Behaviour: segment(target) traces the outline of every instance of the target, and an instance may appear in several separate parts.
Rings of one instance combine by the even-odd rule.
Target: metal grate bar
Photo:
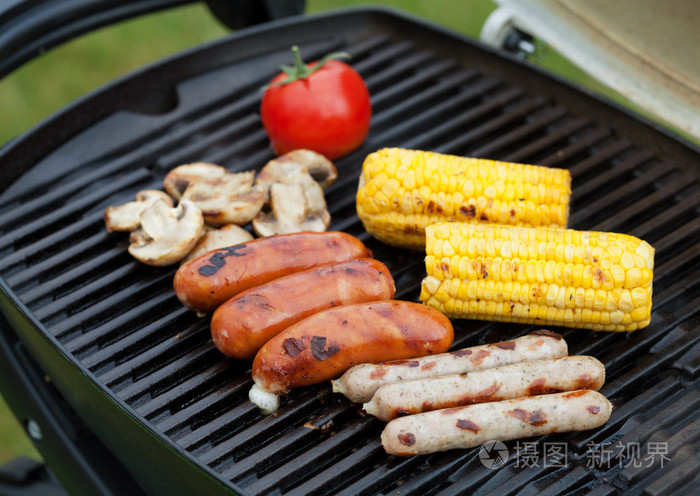
[[[227,469],[221,472],[221,476],[229,480],[238,480],[244,482],[249,479],[256,479],[256,472],[265,471],[280,464],[281,460],[293,458],[295,454],[303,452],[314,444],[318,442],[332,430],[335,424],[342,423],[349,414],[347,408],[335,406],[323,412],[320,416],[313,418],[304,424],[304,428],[287,431],[275,440],[256,452],[256,456],[243,458]]]
[[[545,105],[544,99],[537,98],[526,99],[522,102],[511,107],[506,107],[502,109],[503,113],[492,119],[485,122],[481,121],[477,127],[463,133],[458,136],[440,144],[436,144],[433,148],[437,151],[441,151],[447,153],[456,153],[457,150],[465,149],[469,149],[473,146],[478,146],[479,140],[483,140],[490,135],[502,135],[509,127],[521,124],[529,114],[541,108]],[[459,126],[466,124],[458,119],[455,123],[455,128],[459,129]]]
[[[207,464],[220,465],[224,459],[237,461],[247,456],[251,456],[258,449],[267,444],[292,426],[302,426],[319,408],[321,399],[314,392],[304,391],[290,399],[289,406],[275,415],[265,417],[261,416],[257,408],[249,402],[245,402],[236,408],[241,417],[220,417],[205,425],[200,426],[189,435],[178,440],[179,444],[186,449],[193,449],[207,442],[211,442],[213,447],[201,453],[200,459]],[[249,424],[245,419],[256,420],[255,424]],[[244,418],[243,423],[238,418]],[[210,436],[213,430],[214,436]]]
[[[404,142],[402,146],[409,148],[422,149],[429,149],[427,143],[432,143],[443,137],[456,133],[456,130],[464,128],[470,124],[477,125],[484,117],[501,110],[503,106],[521,97],[524,92],[516,88],[510,88],[491,96],[481,103],[474,105],[467,105],[459,100],[466,99],[467,101],[487,96],[482,92],[475,92],[469,91],[457,96],[454,101],[445,101],[440,107],[436,107],[434,113],[428,112],[418,115],[419,120],[427,122],[435,121],[440,123],[425,127],[429,130],[420,132],[417,137],[413,131],[413,138]],[[463,104],[467,110],[445,120],[440,119],[440,113],[447,113],[451,109],[459,108]],[[488,90],[498,82],[495,81],[485,81],[482,90]]]
[[[628,179],[633,171],[652,159],[648,152],[638,152],[631,156],[621,161],[618,165],[606,168],[603,172],[599,168],[587,171],[588,173],[584,175],[583,171],[577,169],[572,167],[572,173],[581,178],[580,182],[576,184],[575,193],[577,198],[589,200],[592,196],[595,197],[598,188],[602,185],[611,183],[615,181],[619,182]]]
[[[119,304],[123,305],[127,304],[132,305],[140,303],[144,298],[153,297],[167,289],[166,282],[172,281],[172,274],[163,274],[147,279],[137,277],[139,271],[128,265],[122,270],[117,269],[107,276],[92,282],[72,294],[74,299],[70,300],[71,294],[57,300],[46,306],[36,310],[37,315],[43,320],[51,323],[51,333],[62,339],[71,339],[71,336],[82,329],[86,330],[102,323],[110,321]],[[102,286],[103,282],[113,285],[116,290],[106,298],[89,305],[93,296],[103,290],[108,290],[110,286]],[[66,301],[72,301],[70,307],[66,306]],[[132,261],[134,265],[139,262]]]
[[[697,205],[700,200],[700,194],[697,192],[687,199],[674,205],[675,196],[690,187],[697,189],[697,185],[693,185],[692,177],[688,175],[682,175],[672,180],[654,192],[640,199],[627,207],[617,211],[615,216],[598,223],[595,228],[605,231],[615,231],[622,230],[623,225],[636,227],[626,229],[631,234],[637,232],[643,236],[659,223],[658,214],[650,219],[648,223],[642,222],[650,215],[663,210],[663,217],[670,218],[676,213],[685,211],[693,204]],[[668,205],[673,205],[669,208],[664,209]]]
[[[114,375],[113,368],[139,354],[145,349],[149,349],[173,335],[171,329],[180,330],[192,317],[192,312],[183,307],[181,307],[156,320],[147,322],[143,327],[134,328],[127,334],[123,336],[117,341],[106,343],[100,343],[100,347],[89,355],[83,357],[82,362],[88,369],[96,373],[103,379],[107,369]],[[106,322],[107,329],[101,331],[98,326],[94,331],[99,335],[110,330]]]
[[[147,403],[140,405],[137,411],[142,415],[152,421],[162,432],[167,433],[186,430],[193,414],[204,418],[212,418],[215,413],[228,410],[233,405],[245,398],[250,385],[250,380],[233,377],[228,382],[224,379],[231,377],[238,369],[229,361],[219,361],[209,368],[194,376],[173,390],[160,395]],[[197,395],[201,400],[192,402],[192,390],[209,391]],[[207,423],[201,420],[200,424]]]
[[[581,196],[579,189],[579,183],[585,184],[587,176],[589,179],[592,175],[596,174],[600,167],[611,167],[616,158],[624,154],[631,146],[629,143],[617,140],[613,141],[608,140],[607,142],[598,147],[598,150],[582,160],[569,166],[571,174],[575,181],[572,200],[575,202],[577,198]]]
[[[577,156],[581,156],[588,157],[591,152],[591,148],[598,146],[610,138],[611,133],[607,130],[603,129],[591,129],[585,134],[579,137],[572,143],[562,149],[556,150],[551,154],[535,160],[539,165],[554,167],[562,166],[559,164],[565,164],[570,161],[573,162]]]
[[[618,189],[613,189],[605,183],[596,182],[599,186],[599,192],[596,196],[596,200],[592,201],[588,203],[589,208],[584,210],[576,210],[570,217],[572,225],[579,225],[594,224],[599,221],[608,217],[607,212],[620,210],[625,207],[636,198],[642,197],[647,195],[654,191],[655,186],[654,182],[668,173],[668,171],[661,167],[655,167],[645,174],[626,182],[625,188],[628,194],[624,196],[620,196]]]
[[[383,123],[392,124],[386,116],[390,109],[400,102],[404,102],[405,95],[414,95],[422,100],[429,100],[441,91],[445,91],[443,82],[454,87],[478,76],[477,71],[456,71],[456,65],[450,61],[439,61],[433,60],[414,75],[409,78],[403,78],[388,87],[380,89],[373,89],[371,100],[373,112],[381,116]]]
[[[102,202],[104,198],[116,192],[140,183],[148,177],[148,173],[143,170],[137,170],[125,176],[122,180],[114,182],[77,199],[69,204],[55,208],[48,208],[42,212],[31,215],[34,220],[25,223],[11,232],[4,234],[0,243],[0,249],[13,244],[18,245],[33,239],[52,228],[72,222],[76,217],[92,207]],[[17,253],[23,253],[19,249]]]
[[[696,228],[697,219],[696,216],[698,197],[697,188],[697,183],[687,181],[688,176],[683,176],[680,180],[686,179],[687,191],[693,192],[678,202],[678,198],[671,198],[666,202],[658,206],[656,216],[634,228],[629,232],[634,233],[648,233],[655,236],[655,244],[659,251],[667,251],[670,244],[668,235],[658,239],[663,232],[660,227],[664,226],[666,230],[676,228],[672,231],[677,241],[676,246],[681,246],[681,241],[692,235]],[[676,227],[682,223],[682,228]]]
[[[372,97],[373,109],[375,100],[379,101],[378,105],[380,109],[372,117],[371,125],[372,131],[367,139],[379,142],[383,140],[374,138],[375,132],[385,132],[387,128],[392,129],[405,127],[404,119],[418,117],[428,122],[436,116],[443,114],[456,105],[465,105],[501,85],[499,81],[493,78],[481,80],[476,80],[478,75],[475,71],[460,71],[434,81],[427,87],[415,93],[411,93],[401,88],[387,89]],[[409,83],[416,82],[422,84],[421,75],[402,81],[403,86],[409,86],[405,89],[415,90]],[[401,105],[390,106],[386,104],[381,108],[381,104],[390,98],[400,101]]]
[[[143,401],[143,397],[152,398],[167,385],[168,388],[176,387],[182,382],[211,362],[217,352],[206,342],[202,345],[189,347],[186,353],[175,357],[172,361],[161,363],[158,369],[136,379],[132,383],[118,391],[119,396],[127,402],[136,405]]]
[[[668,471],[658,479],[651,483],[645,490],[645,494],[652,496],[659,496],[671,494],[692,494],[697,488],[697,481],[700,480],[700,476],[692,477],[697,471],[697,465],[696,460],[697,452],[689,448],[683,448],[675,453],[670,462],[675,463],[675,467]]]
[[[528,494],[546,496],[550,495],[555,496],[568,492],[572,492],[577,490],[587,490],[591,488],[589,483],[596,481],[594,476],[582,466],[577,466],[572,470],[568,471],[564,470],[560,470],[550,475],[544,480],[538,480],[530,482],[523,490],[523,494]],[[506,489],[502,487],[501,491]]]
[[[5,257],[0,260],[0,273],[5,277],[11,277],[16,274],[19,268],[23,268],[28,264],[39,263],[57,252],[74,245],[76,240],[89,236],[102,229],[96,222],[102,222],[102,212],[96,212],[77,219],[71,224],[61,228],[57,231],[42,238]],[[16,280],[21,284],[27,282],[18,274]]]
[[[123,313],[95,328],[87,334],[82,334],[71,340],[64,340],[64,346],[66,350],[78,356],[93,356],[95,350],[107,346],[111,343],[121,341],[124,336],[129,335],[140,327],[141,323],[155,318],[164,313],[162,309],[172,306],[173,295],[167,292],[155,295],[148,301],[130,308]]]
[[[317,490],[325,494],[350,495],[356,495],[363,491],[367,492],[373,489],[379,490],[386,485],[387,478],[395,477],[400,472],[395,469],[387,473],[386,467],[380,466],[378,470],[373,471],[370,463],[374,460],[379,461],[384,453],[381,443],[376,440],[372,440],[360,445],[343,460],[320,472],[313,477],[293,488],[288,494],[293,495],[301,495],[310,494]],[[409,460],[396,466],[410,465],[404,472],[408,472],[414,468],[417,460]],[[357,484],[351,484],[351,482],[358,479],[363,473],[370,471],[370,475],[366,475],[358,480]]]
[[[206,153],[210,153],[208,150],[217,148],[228,142],[234,142],[242,136],[249,135],[259,130],[259,117],[248,113],[241,118],[233,120],[232,124],[224,125],[192,142],[158,158],[158,165],[161,170],[169,169],[188,162],[205,161]],[[238,102],[236,106],[239,112],[250,112],[258,99],[250,95],[244,102]]]
[[[63,251],[61,257],[48,258],[6,279],[8,283],[21,292],[21,298],[27,305],[31,305],[38,300],[57,296],[64,291],[70,291],[75,284],[86,281],[88,277],[93,277],[94,273],[86,275],[83,267],[77,265],[90,256],[92,262],[96,268],[106,265],[115,265],[119,259],[128,260],[124,253],[123,247],[115,247],[110,242],[110,238],[103,230],[77,242]],[[47,281],[51,284],[39,284],[43,281]],[[94,253],[98,255],[89,256]]]
[[[290,470],[287,466],[283,465],[261,477],[256,481],[244,487],[252,494],[264,494],[274,490],[284,491],[302,481],[310,475],[333,462],[347,446],[353,446],[368,435],[368,429],[376,433],[376,423],[371,419],[360,419],[348,427],[299,454],[293,458],[294,470]]]
[[[140,349],[129,358],[120,362],[117,366],[104,372],[98,377],[105,385],[111,388],[116,392],[120,387],[124,387],[153,370],[157,370],[159,364],[168,362],[173,355],[183,354],[181,350],[193,349],[201,343],[201,336],[204,328],[200,322],[188,322],[188,316],[184,316],[179,329],[172,330],[167,338],[155,345],[150,345],[149,340],[143,340],[149,345]]]
[[[404,56],[413,50],[414,46],[412,42],[405,41],[394,43],[385,43],[381,46],[374,47],[370,56],[353,64],[353,68],[366,77],[371,73],[385,67],[390,66],[392,62]]]
[[[543,150],[556,146],[560,142],[566,142],[571,136],[590,124],[583,119],[561,119],[568,116],[564,108],[555,108],[545,119],[532,122],[523,126],[523,130],[517,129],[511,131],[510,135],[493,141],[472,152],[474,156],[488,156],[508,144],[508,149],[499,152],[497,156],[503,161],[525,163],[534,155],[541,154]],[[524,147],[522,142],[518,142],[517,153],[509,153],[513,147],[512,142],[526,137],[528,142]],[[550,130],[550,126],[559,119],[566,120],[563,125]],[[527,136],[537,130],[539,136],[533,137]]]

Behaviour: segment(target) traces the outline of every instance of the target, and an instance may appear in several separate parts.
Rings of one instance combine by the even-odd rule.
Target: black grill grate
[[[126,235],[105,233],[101,215],[105,206],[129,201],[138,189],[159,187],[165,171],[194,159],[219,163],[235,171],[261,167],[272,155],[258,117],[259,89],[273,74],[272,69],[285,60],[288,42],[279,33],[270,48],[179,81],[160,113],[115,112],[91,126],[48,155],[3,195],[0,210],[0,273],[13,294],[31,311],[68,359],[87,371],[127,412],[194,460],[247,494],[415,494],[608,493],[627,488],[648,494],[689,491],[698,481],[692,467],[700,449],[700,349],[698,345],[700,190],[696,174],[626,136],[596,114],[571,110],[569,103],[551,96],[548,85],[536,91],[521,84],[526,77],[541,78],[507,59],[498,62],[512,68],[501,73],[479,65],[484,50],[405,20],[370,13],[368,26],[346,35],[334,19],[301,49],[309,60],[336,49],[347,51],[369,86],[375,112],[370,136],[362,149],[338,161],[339,181],[326,193],[335,228],[359,236],[390,269],[397,282],[397,298],[416,300],[424,269],[421,255],[384,246],[364,233],[354,211],[356,180],[364,154],[382,146],[396,146],[569,168],[574,179],[571,227],[627,232],[644,238],[657,248],[653,322],[647,329],[626,335],[556,329],[564,334],[572,354],[591,354],[604,361],[609,376],[603,391],[616,406],[609,424],[595,431],[534,439],[540,451],[550,442],[566,442],[569,464],[563,467],[520,467],[514,458],[497,471],[482,466],[476,449],[405,459],[386,457],[378,440],[382,424],[330,392],[328,385],[293,391],[278,415],[263,418],[247,400],[251,364],[224,359],[211,344],[207,321],[181,308],[171,289],[173,269],[147,268],[128,257]],[[456,348],[524,334],[528,328],[456,320]],[[625,467],[617,446],[640,444],[640,461],[656,442],[668,443],[665,466]],[[608,464],[592,465],[591,451],[604,447],[612,453]]]

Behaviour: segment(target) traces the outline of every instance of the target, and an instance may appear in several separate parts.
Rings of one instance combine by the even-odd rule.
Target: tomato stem
[[[315,70],[309,69],[303,61],[301,56],[300,49],[296,45],[291,48],[293,55],[293,60],[296,78],[304,78],[311,74]],[[316,68],[318,65],[316,63]]]
[[[293,66],[281,65],[280,68],[283,73],[287,75],[287,78],[263,87],[262,90],[265,90],[270,87],[275,86],[285,85],[301,79],[307,78],[312,74],[322,68],[327,61],[342,58],[350,58],[349,54],[345,52],[334,52],[327,55],[322,58],[310,67],[303,60],[298,46],[295,45],[291,48],[293,56]]]

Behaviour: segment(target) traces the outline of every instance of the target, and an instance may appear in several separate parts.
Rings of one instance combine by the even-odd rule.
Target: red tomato
[[[262,98],[261,107],[261,118],[275,153],[280,155],[295,149],[309,149],[324,155],[331,160],[344,156],[361,145],[368,134],[371,116],[371,107],[369,93],[361,76],[346,63],[336,60],[322,60],[318,69],[315,63],[307,64],[303,63],[296,47],[294,47],[295,67],[288,67],[271,81]]]

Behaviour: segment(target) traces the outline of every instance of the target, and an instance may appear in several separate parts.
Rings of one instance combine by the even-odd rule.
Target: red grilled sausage
[[[330,231],[321,233],[307,232],[271,236],[225,248],[212,251],[182,265],[175,274],[173,285],[178,299],[188,308],[202,312],[211,312],[227,300],[246,289],[263,284],[280,277],[325,263],[372,257],[371,253],[360,240],[346,233]]]
[[[438,311],[417,303],[393,300],[386,300],[377,302],[354,304],[321,311],[291,326],[267,342],[256,355],[252,368],[252,376],[255,383],[251,392],[251,400],[267,412],[273,412],[278,404],[276,396],[297,387],[319,383],[337,377],[354,364],[417,357],[447,351],[453,340],[453,328],[449,319]]]
[[[237,359],[251,359],[266,342],[283,330],[306,317],[325,309],[349,304],[390,299],[394,297],[395,287],[389,269],[379,261],[372,259],[359,259],[346,262],[337,262],[326,264],[282,277],[265,284],[246,290],[222,304],[213,314],[210,325],[213,342],[222,353]]]

